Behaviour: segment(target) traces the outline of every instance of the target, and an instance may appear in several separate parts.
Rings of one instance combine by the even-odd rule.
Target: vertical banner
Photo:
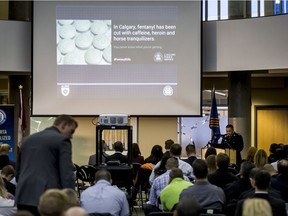
[[[14,160],[14,105],[0,105],[0,144],[8,144],[11,148],[9,155],[10,160]]]

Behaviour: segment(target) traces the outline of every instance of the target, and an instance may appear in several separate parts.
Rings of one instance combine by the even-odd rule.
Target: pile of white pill
[[[57,65],[62,65],[111,65],[111,20],[56,20],[56,24],[57,28],[56,32],[57,50]]]

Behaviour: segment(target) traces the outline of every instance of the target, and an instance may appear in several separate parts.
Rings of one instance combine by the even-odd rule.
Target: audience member
[[[143,164],[144,162],[144,158],[145,157],[141,156],[141,152],[138,144],[137,143],[133,143],[132,146],[132,163],[136,163]]]
[[[13,183],[9,182],[14,178],[15,174],[15,171],[12,165],[8,165],[4,167],[3,168],[1,172],[1,177],[2,177],[5,184],[5,188],[6,188],[8,192],[14,196],[15,196],[15,193],[16,187]]]
[[[81,207],[88,213],[109,213],[114,216],[125,216],[129,215],[129,207],[127,199],[125,193],[116,187],[111,185],[112,181],[111,175],[109,171],[103,169],[97,171],[95,175],[95,181],[96,181],[95,185],[89,187],[81,193],[80,199]]]
[[[15,170],[15,166],[16,167],[15,161],[10,160],[9,158],[9,154],[11,150],[11,149],[10,145],[6,144],[1,144],[0,149],[0,171],[4,166],[8,165],[12,165]],[[8,162],[7,160],[8,157]]]
[[[73,207],[72,207],[67,210],[64,215],[65,216],[89,216],[86,211],[82,208],[80,207],[75,207],[77,206]]]
[[[9,216],[17,211],[17,208],[15,206],[14,200],[10,199],[9,196],[8,192],[6,191],[5,184],[2,177],[0,177],[0,215],[7,216]]]
[[[144,211],[145,215],[149,215],[150,212],[157,211],[159,211],[163,208],[159,205],[158,201],[160,196],[160,192],[168,185],[170,178],[169,176],[171,169],[176,168],[178,168],[179,162],[177,159],[172,157],[168,159],[166,164],[165,166],[167,171],[163,174],[155,179],[152,184],[149,197],[149,201],[147,205],[145,206]],[[189,182],[190,182],[189,178],[185,176],[184,175],[184,179]]]
[[[144,162],[145,163],[151,163],[155,165],[160,161],[163,156],[162,146],[158,145],[154,145],[151,150],[151,152],[150,156],[145,159]]]
[[[189,164],[184,161],[180,159],[181,151],[182,153],[182,148],[180,144],[177,144],[175,143],[171,145],[170,152],[170,156],[173,157],[177,158],[179,162],[179,168],[182,170],[183,174],[189,177],[193,178],[192,169],[192,168]],[[158,167],[160,166],[160,162],[158,162],[153,169],[153,170],[150,176],[149,181],[152,186],[152,184],[155,178],[155,175],[154,170]]]
[[[285,203],[283,200],[274,198],[268,194],[268,190],[270,183],[271,178],[269,173],[264,170],[260,170],[256,173],[255,177],[255,181],[253,185],[251,185],[255,188],[255,192],[253,198],[259,198],[267,200],[271,206],[272,210],[274,216],[286,216],[286,208]],[[236,212],[235,216],[242,216],[242,214],[243,204],[244,200],[240,200],[237,204]]]
[[[177,204],[175,211],[174,210],[173,216],[199,216],[201,213],[202,208],[201,207],[199,203],[196,199],[191,198],[189,199],[185,199],[185,198]]]
[[[73,170],[74,168],[72,160],[72,152],[71,139],[78,125],[76,121],[71,116],[65,115],[60,115],[55,120],[52,127],[47,128],[44,130],[33,134],[23,139],[21,144],[17,162],[16,173],[17,185],[16,194],[17,208],[21,210],[28,210],[35,214],[38,214],[37,206],[38,206],[40,197],[44,191],[50,188],[75,188],[75,176]]]
[[[118,161],[122,164],[128,164],[129,160],[128,162],[128,156],[122,154],[124,149],[123,143],[120,141],[116,141],[113,146],[115,151],[115,153],[111,155],[106,158],[106,162],[111,161]]]
[[[155,178],[156,178],[161,175],[167,171],[166,166],[167,160],[171,157],[168,157],[164,155],[161,160],[160,162],[160,166],[155,169],[154,170]]]
[[[263,168],[266,163],[267,165],[268,159],[267,155],[265,151],[266,150],[261,149],[257,150],[257,151],[254,157],[254,163],[256,168]]]
[[[61,190],[69,197],[68,203],[69,207],[81,206],[80,205],[80,200],[79,200],[77,192],[73,189],[70,188],[66,188]]]
[[[244,201],[243,206],[243,211],[242,216],[272,216],[272,210],[270,205],[267,200],[258,198],[254,198],[252,199],[248,199]]]
[[[229,203],[236,202],[238,199],[240,195],[243,191],[246,191],[252,188],[252,185],[251,185],[249,176],[251,171],[255,166],[252,162],[247,160],[247,161],[242,162],[240,169],[240,179],[228,185],[226,189],[224,190],[226,195],[226,201],[227,205]]]
[[[257,148],[252,146],[250,147],[249,147],[246,153],[246,156],[245,161],[249,161],[253,163],[254,163],[254,157],[257,151]]]
[[[49,189],[43,193],[40,198],[38,209],[41,216],[63,216],[64,212],[69,208],[69,199],[67,195],[62,191],[58,189]]]
[[[197,159],[196,154],[196,150],[195,145],[191,144],[188,144],[185,149],[186,150],[186,154],[188,158],[186,159],[182,159],[186,162],[192,166],[192,163],[195,162],[193,161]]]
[[[208,169],[207,165],[205,161],[201,159],[197,159],[193,162],[192,167],[193,165],[193,171],[196,179],[194,185],[189,187],[182,192],[180,196],[180,202],[185,199],[185,198],[190,199],[192,198],[197,200],[203,209],[211,209],[215,210],[222,211],[225,204],[225,195],[223,190],[215,185],[210,184],[207,179]]]
[[[106,159],[109,155],[106,152],[106,151],[108,147],[106,142],[104,141],[106,140],[102,140],[101,143],[102,150],[102,154],[101,156],[100,154],[100,150],[98,148],[98,160],[100,160],[100,155],[101,157],[102,161],[102,163],[105,163]],[[88,165],[95,166],[96,164],[96,154],[92,154],[94,155],[90,155],[89,158]]]
[[[170,157],[170,150],[171,146],[175,143],[172,139],[169,139],[165,141],[165,151],[164,156],[169,157]]]
[[[184,180],[183,173],[181,169],[177,168],[172,168],[169,174],[169,183],[160,193],[160,198],[162,206],[164,211],[171,211],[175,209],[176,205],[179,201],[179,199],[181,192],[185,189],[190,186],[192,186],[192,183]]]
[[[277,148],[275,154],[275,159],[276,161],[271,163],[271,164],[276,171],[278,170],[277,166],[278,162],[279,161],[283,159],[287,159],[286,151],[282,148]]]
[[[227,184],[231,183],[238,180],[238,178],[228,170],[228,165],[229,167],[230,160],[228,155],[224,153],[219,153],[216,158],[217,164],[218,169],[214,172],[208,175],[208,180],[210,183],[222,188],[224,190]]]
[[[206,150],[204,158],[206,159],[209,155],[217,155],[216,149],[214,147],[210,147]]]
[[[280,160],[278,163],[278,175],[273,177],[272,178],[271,183],[271,187],[279,191],[280,191],[282,198],[287,204],[288,202],[288,161],[286,160]]]
[[[213,154],[211,155],[209,155],[205,160],[207,164],[208,170],[208,174],[215,172],[217,169],[217,156]]]
[[[270,153],[268,159],[268,163],[270,163],[270,164],[276,161],[277,160],[275,154],[277,148],[279,148],[279,145],[275,143],[272,143],[270,146],[269,151]]]
[[[264,165],[263,169],[269,172],[270,176],[273,177],[277,175],[278,174],[277,170],[275,170],[273,166],[270,164],[268,163]]]

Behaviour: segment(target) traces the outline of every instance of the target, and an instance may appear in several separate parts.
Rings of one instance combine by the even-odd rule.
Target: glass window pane
[[[265,0],[260,0],[260,16],[264,16],[265,14]]]
[[[226,19],[228,19],[228,0],[221,0],[220,6],[221,10],[220,18],[221,20]]]
[[[205,9],[206,5],[206,1],[204,0],[202,0],[202,20],[205,21],[206,21],[205,17],[206,15],[205,11],[206,13],[206,7]]]
[[[208,20],[218,20],[218,0],[208,0]]]
[[[251,3],[251,17],[258,17],[258,0],[252,0]]]

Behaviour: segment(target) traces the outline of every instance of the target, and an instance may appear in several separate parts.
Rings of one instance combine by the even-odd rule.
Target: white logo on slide
[[[62,85],[61,88],[61,92],[63,96],[68,96],[70,92],[70,90],[69,85]]]
[[[172,96],[173,94],[173,88],[170,86],[168,85],[164,87],[163,90],[163,95],[166,96]]]
[[[163,60],[163,54],[159,52],[156,52],[154,55],[154,61],[157,62],[162,62]]]

